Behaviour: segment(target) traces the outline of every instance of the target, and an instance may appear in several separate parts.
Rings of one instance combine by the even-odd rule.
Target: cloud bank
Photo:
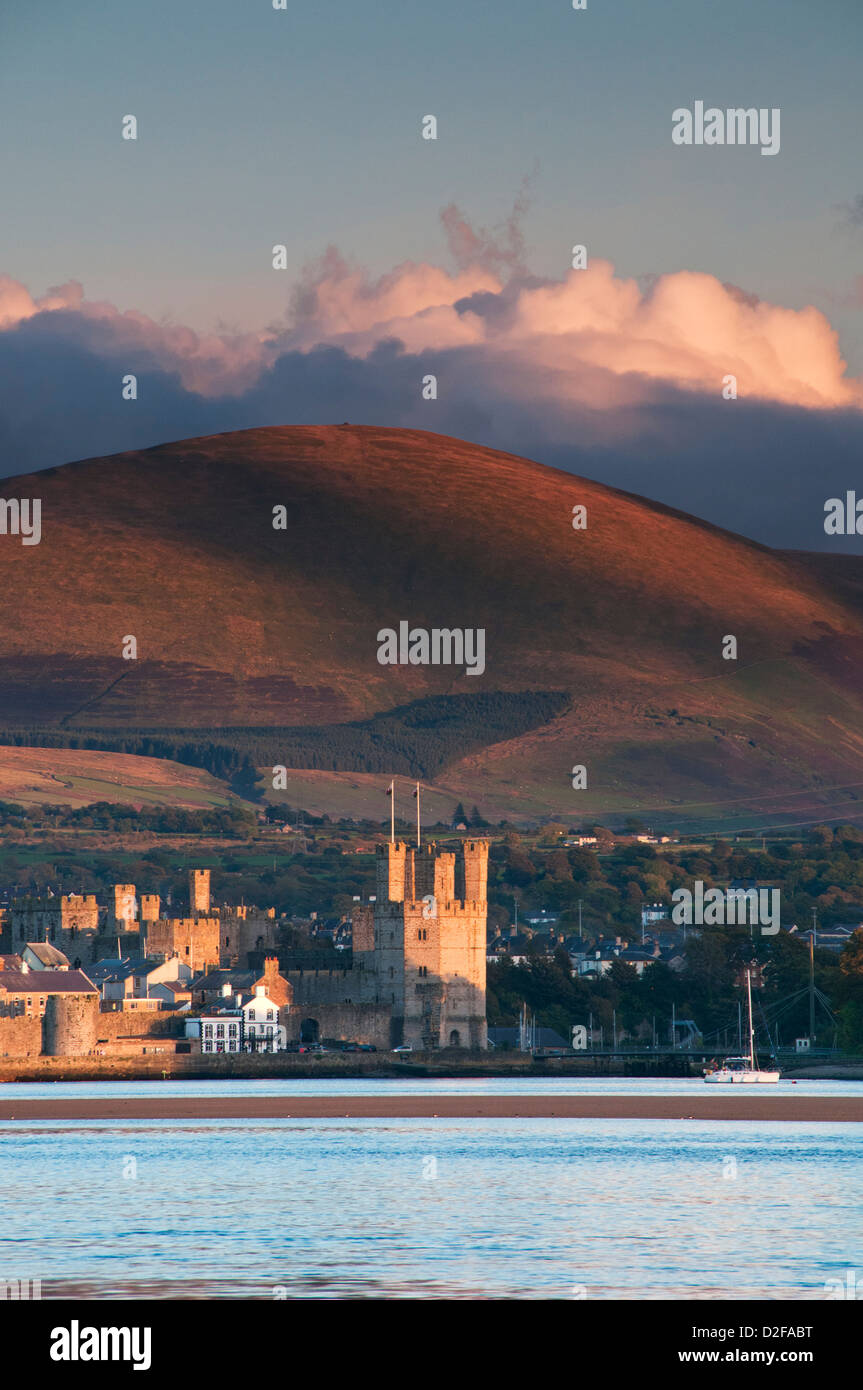
[[[422,427],[534,457],[664,501],[771,544],[831,549],[823,530],[823,500],[853,486],[863,435],[863,382],[848,375],[836,333],[822,312],[767,303],[707,274],[681,271],[638,281],[617,276],[610,262],[597,259],[557,280],[539,279],[526,269],[518,206],[501,234],[475,230],[454,205],[441,214],[454,269],[407,261],[376,280],[330,247],[287,292],[284,317],[254,333],[202,333],[87,298],[74,280],[34,298],[24,285],[0,275],[0,471],[6,475],[177,438],[270,424],[342,422]],[[139,400],[123,401],[120,380],[130,372],[138,378]],[[432,373],[438,380],[437,400],[422,400],[422,379]],[[723,400],[723,382],[736,377],[738,400]],[[831,547],[858,550],[857,538],[840,538]]]

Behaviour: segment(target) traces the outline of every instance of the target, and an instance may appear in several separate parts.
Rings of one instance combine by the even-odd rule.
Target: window
[[[203,1052],[212,1052],[212,1043],[206,1040],[203,1045]]]
[[[266,1015],[267,1021],[272,1021],[274,1017],[274,1013],[273,1010],[268,1010]]]
[[[254,1009],[250,1009],[248,1015],[249,1021],[254,1021],[256,1018],[256,1014]]]
[[[224,1037],[225,1033],[225,1027],[222,1023],[216,1026],[216,1037]]]

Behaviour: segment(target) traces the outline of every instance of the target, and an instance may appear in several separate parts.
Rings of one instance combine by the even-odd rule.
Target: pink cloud
[[[518,203],[500,238],[472,228],[455,206],[441,216],[458,269],[407,261],[375,280],[331,248],[303,274],[292,292],[285,318],[254,333],[205,333],[85,299],[80,285],[72,281],[37,298],[9,276],[0,276],[0,333],[45,314],[59,314],[67,332],[104,357],[126,351],[132,371],[136,353],[146,353],[158,367],[177,374],[187,390],[209,397],[246,392],[282,353],[335,345],[356,358],[367,358],[381,342],[397,338],[411,354],[460,349],[462,367],[481,381],[493,373],[517,399],[588,405],[598,411],[652,399],[658,385],[720,397],[724,376],[735,375],[741,397],[818,409],[863,406],[863,382],[847,376],[837,336],[827,317],[815,308],[792,309],[760,300],[707,274],[681,271],[650,278],[648,287],[616,275],[610,262],[592,258],[588,270],[570,271],[560,280],[540,283],[525,276]]]

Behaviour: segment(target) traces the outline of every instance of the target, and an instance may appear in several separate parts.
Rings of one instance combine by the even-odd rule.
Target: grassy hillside
[[[244,731],[253,763],[293,762],[298,770],[435,776],[456,798],[525,814],[572,814],[714,803],[736,813],[768,792],[770,814],[829,813],[845,784],[863,779],[863,565],[771,551],[668,508],[505,454],[424,432],[348,427],[255,429],[79,463],[8,482],[5,495],[42,497],[42,543],[25,548],[8,536],[1,546],[0,727],[121,735],[140,729],[238,748],[221,730]],[[414,627],[482,627],[486,633],[486,670],[480,677],[446,666],[381,666],[377,659],[379,630],[405,619]],[[465,695],[488,697],[488,712],[503,709],[502,697],[534,697],[533,711],[463,722],[453,739],[445,707],[411,725],[398,710]],[[572,791],[571,767],[588,765],[588,791]],[[738,660],[722,660],[725,636],[737,637]],[[587,507],[587,529],[572,529],[576,505]],[[121,656],[126,637],[137,639],[137,660]],[[284,507],[285,529],[272,527],[276,507]]]

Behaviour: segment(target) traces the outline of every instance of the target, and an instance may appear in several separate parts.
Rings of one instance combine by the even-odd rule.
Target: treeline
[[[206,770],[247,795],[260,794],[256,768],[281,765],[305,769],[399,774],[430,779],[451,762],[492,743],[512,738],[550,721],[567,706],[570,697],[563,692],[529,691],[484,693],[426,698],[361,721],[318,726],[244,727],[214,729],[104,730],[82,728],[73,730],[36,728],[0,730],[0,745],[99,750],[167,759]]]
[[[625,931],[630,937],[640,929],[640,909],[644,903],[669,903],[676,888],[692,888],[694,880],[702,881],[706,889],[738,879],[780,888],[782,925],[796,924],[802,931],[811,925],[814,912],[820,926],[863,921],[863,831],[850,825],[835,828],[819,827],[798,842],[768,842],[765,851],[750,850],[720,839],[707,848],[685,847],[670,855],[645,844],[627,844],[601,856],[586,848],[544,848],[527,845],[518,833],[510,833],[492,846],[489,887],[492,920],[503,925],[513,921],[516,901],[521,920],[528,911],[544,909],[559,916],[564,930],[572,933],[581,917],[585,931]]]
[[[123,833],[132,830],[177,835],[249,836],[257,825],[257,816],[242,805],[196,810],[167,807],[138,808],[134,806],[102,801],[78,808],[62,805],[22,805],[0,801],[0,827],[24,830],[64,828],[93,829]]]
[[[549,722],[567,705],[569,697],[561,692],[496,693],[432,697],[377,715],[369,720],[305,729],[281,729],[277,764],[323,770],[390,773],[431,779],[449,764],[488,745],[510,739]]]

